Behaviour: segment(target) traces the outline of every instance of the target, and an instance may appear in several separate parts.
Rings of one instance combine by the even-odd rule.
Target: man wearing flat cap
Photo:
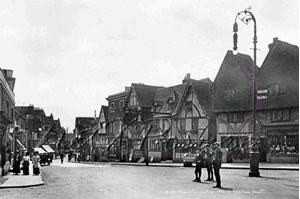
[[[217,183],[217,185],[212,188],[221,188],[221,187],[220,170],[222,162],[222,151],[220,149],[220,143],[216,142],[213,145],[213,149],[214,153],[213,158],[213,164],[214,168],[215,176]]]

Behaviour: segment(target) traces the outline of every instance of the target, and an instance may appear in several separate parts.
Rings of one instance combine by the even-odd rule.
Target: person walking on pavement
[[[205,151],[203,150],[200,151],[200,153],[198,149],[196,152],[198,154],[195,159],[196,166],[195,170],[195,174],[196,178],[192,181],[197,182],[201,182],[201,179],[202,167],[205,161],[204,154]]]
[[[13,172],[16,176],[17,175],[20,173],[20,166],[21,160],[18,150],[14,156],[13,165]]]
[[[63,151],[60,152],[61,164],[63,164],[64,156],[64,155]]]
[[[206,162],[207,166],[208,178],[204,181],[213,181],[213,162],[212,164],[213,156],[214,152],[212,150],[209,145],[210,144],[206,144],[205,146],[206,150]]]
[[[37,150],[36,152],[35,150],[34,155],[32,158],[33,170],[33,174],[35,175],[39,175],[40,173],[40,155],[39,157]]]
[[[25,175],[29,175],[29,163],[30,159],[29,152],[26,152],[24,157],[23,158],[22,162],[24,163],[22,163],[23,167],[23,174]]]
[[[213,157],[213,164],[214,168],[215,176],[217,182],[216,186],[212,187],[215,188],[221,188],[221,185],[220,170],[222,162],[222,152],[220,148],[220,144],[217,142],[216,141],[213,145],[214,154]]]

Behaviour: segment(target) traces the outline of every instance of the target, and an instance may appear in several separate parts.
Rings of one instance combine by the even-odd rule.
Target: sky
[[[75,117],[94,117],[95,109],[98,118],[101,105],[108,105],[106,98],[110,95],[124,91],[126,86],[136,83],[166,87],[181,84],[186,74],[190,73],[192,79],[201,79],[209,77],[213,82],[228,50],[232,50],[233,44],[233,26],[237,13],[251,6],[251,11],[257,20],[257,65],[260,67],[268,52],[268,44],[272,43],[274,38],[299,46],[299,2],[295,0],[286,1],[280,0],[259,0],[255,1],[245,0],[161,0],[153,1],[149,0],[73,1],[38,1],[6,0],[0,2],[0,68],[13,70],[16,81],[14,92],[17,106],[26,106],[30,104],[44,109],[46,115],[53,114],[55,119],[60,119],[61,125],[72,131],[75,127]],[[238,19],[238,52],[253,56],[253,21],[246,25]]]

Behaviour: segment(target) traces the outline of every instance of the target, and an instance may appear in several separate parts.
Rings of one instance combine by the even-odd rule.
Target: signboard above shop
[[[257,90],[257,99],[259,100],[263,100],[268,98],[267,94],[268,96],[268,89],[259,89],[261,90]]]

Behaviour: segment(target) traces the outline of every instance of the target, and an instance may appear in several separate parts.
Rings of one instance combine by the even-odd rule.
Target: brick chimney
[[[184,83],[188,82],[191,78],[190,73],[187,73],[185,77],[182,81],[182,83]]]
[[[125,91],[130,91],[130,87],[126,86],[125,89]]]
[[[276,38],[273,38],[273,43],[272,43],[268,45],[270,51],[272,49],[275,44],[278,40],[278,37],[274,37]]]

